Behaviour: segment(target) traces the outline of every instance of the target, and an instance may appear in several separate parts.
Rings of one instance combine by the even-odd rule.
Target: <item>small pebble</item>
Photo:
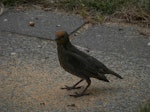
[[[60,27],[62,25],[56,25],[56,27]]]
[[[66,106],[71,107],[75,107],[77,105],[73,104],[69,104]]]
[[[150,42],[149,41],[147,45],[150,46]]]
[[[7,22],[8,20],[9,19],[4,19],[4,22]]]
[[[36,47],[40,48],[43,46],[39,45]]]
[[[45,106],[45,103],[43,102],[39,104]]]
[[[33,26],[32,27],[36,24],[32,21],[30,21],[29,24],[29,26]]]
[[[12,57],[13,56],[17,54],[14,52],[11,53]]]

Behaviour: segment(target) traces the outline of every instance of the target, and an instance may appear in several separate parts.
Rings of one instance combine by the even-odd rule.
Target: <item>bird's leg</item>
[[[91,80],[89,78],[87,79],[86,80],[88,84],[85,88],[81,93],[75,93],[74,95],[70,95],[70,96],[75,97],[77,97],[75,98],[80,97],[85,95],[89,95],[89,93],[85,93],[87,89],[90,85],[91,84]]]
[[[63,89],[71,90],[74,89],[80,89],[82,86],[75,87],[85,79],[81,79],[81,80],[77,82],[77,83],[70,87],[66,85],[64,85],[66,86],[60,89]]]

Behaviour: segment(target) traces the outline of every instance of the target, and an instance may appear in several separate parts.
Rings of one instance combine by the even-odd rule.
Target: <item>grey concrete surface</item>
[[[9,31],[24,34],[26,35],[37,36],[45,38],[53,38],[55,33],[55,31],[63,29],[68,31],[69,33],[71,32],[82,24],[83,24],[83,20],[81,18],[71,15],[70,15],[63,13],[46,12],[44,11],[38,10],[20,11],[13,10],[10,12],[4,13],[0,18],[0,30],[7,31]],[[36,24],[35,25],[34,27],[29,26],[29,22],[32,21]]]
[[[81,91],[84,89],[69,91],[59,89],[65,85],[71,85],[80,79],[64,71],[59,65],[57,58],[56,44],[53,42],[30,37],[24,35],[20,35],[20,33],[25,34],[44,37],[48,38],[54,35],[54,33],[57,29],[56,25],[60,24],[64,30],[71,32],[84,22],[76,16],[66,16],[53,13],[34,10],[33,11],[19,12],[10,11],[2,16],[0,18],[0,90],[0,112],[5,112],[67,112],[136,112],[141,104],[148,103],[150,96],[150,80],[149,76],[150,72],[150,46],[147,45],[149,41],[146,37],[139,34],[135,28],[129,27],[123,27],[112,25],[94,26],[81,33],[76,38],[72,39],[72,43],[84,48],[90,49],[87,53],[93,56],[121,75],[125,79],[121,80],[108,74],[107,76],[111,83],[106,83],[92,78],[92,84],[87,92],[91,93],[91,95],[78,98],[74,98],[67,96],[77,91]],[[35,23],[35,27],[29,27],[28,22],[32,17],[36,17],[40,18]],[[7,32],[3,32],[4,30],[19,33],[17,34]],[[16,17],[19,18],[19,22],[16,22]],[[49,21],[53,21],[51,26]],[[85,81],[82,85],[85,87]],[[5,20],[7,17],[8,21]]]

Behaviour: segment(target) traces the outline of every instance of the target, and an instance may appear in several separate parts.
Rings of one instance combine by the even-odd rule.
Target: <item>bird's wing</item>
[[[103,77],[104,80],[105,78],[104,74],[111,74],[116,76],[120,78],[122,78],[120,75],[107,68],[104,64],[95,58],[79,50],[74,46],[72,46],[70,50],[74,53],[81,57],[81,58],[85,60],[85,62],[87,62],[88,67],[85,68],[88,69],[91,73],[96,75],[100,77],[101,79]]]
[[[89,57],[89,55],[82,51],[81,51],[74,46],[72,45],[69,50],[72,52],[77,53],[75,54],[80,54],[80,56],[87,57]]]
[[[108,69],[103,63],[99,61],[95,58],[91,56],[90,56],[86,58],[88,59],[87,60],[91,63],[92,63],[92,64],[95,68],[95,70],[96,68],[98,72],[99,70],[99,74],[100,73],[106,74],[106,71],[108,71]]]
[[[105,74],[106,72],[107,70],[108,72],[108,68],[101,62],[95,58],[79,50],[74,46],[72,46],[71,51],[75,53],[75,54],[79,54],[82,58],[83,56],[85,60],[86,58],[87,63],[88,61],[93,68],[94,66],[94,68],[97,72],[98,70],[100,74],[101,73]]]
[[[67,61],[69,65],[68,66],[72,69],[70,70],[75,71],[73,72],[80,75],[84,75],[89,77],[93,77],[93,75],[99,75],[97,70],[96,69],[92,64],[92,63],[87,60],[87,58],[85,58],[79,54],[71,52],[67,52]]]

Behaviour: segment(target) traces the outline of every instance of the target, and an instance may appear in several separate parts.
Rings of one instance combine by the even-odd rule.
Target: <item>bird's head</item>
[[[59,44],[65,44],[69,42],[69,36],[67,32],[65,31],[57,31],[55,35],[56,35],[55,41]]]

